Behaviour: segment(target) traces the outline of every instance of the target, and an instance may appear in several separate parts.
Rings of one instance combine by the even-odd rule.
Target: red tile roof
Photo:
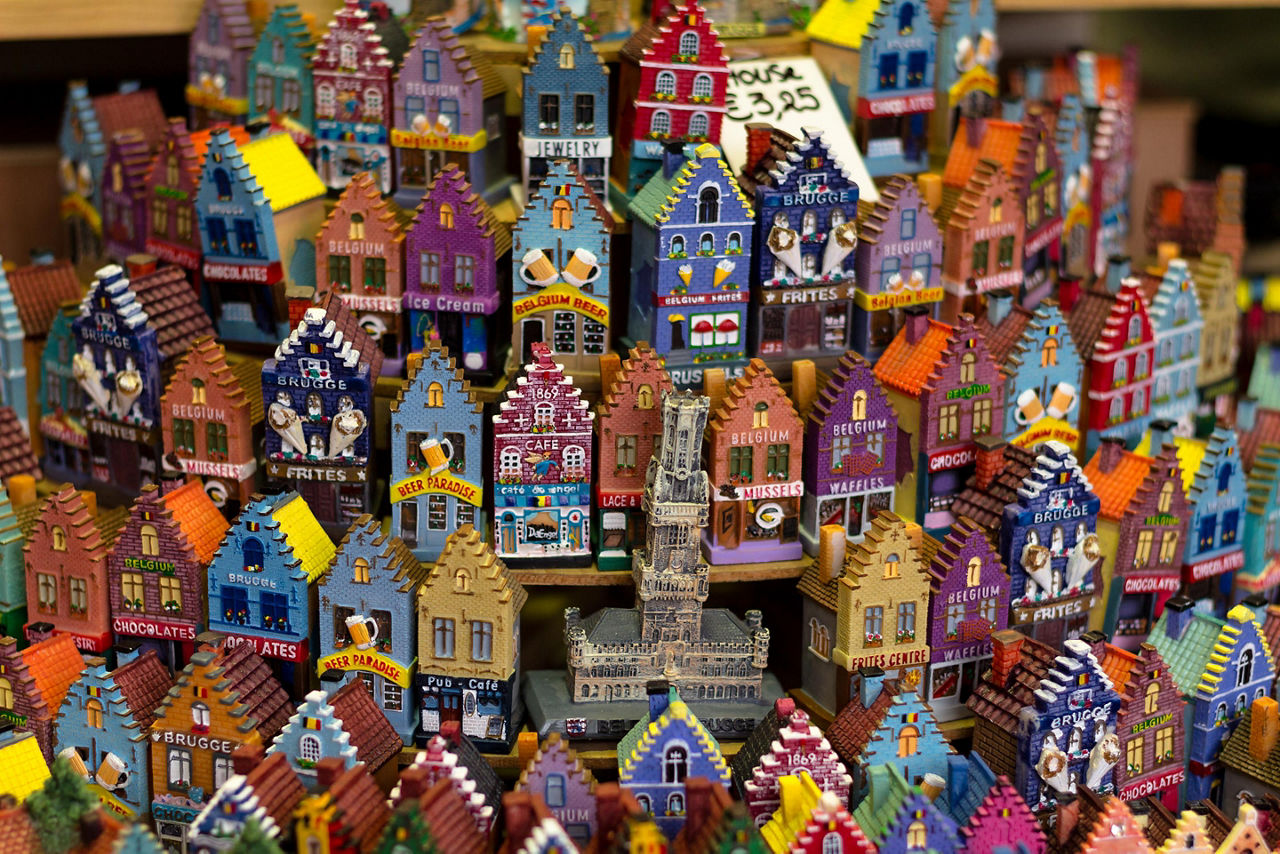
[[[0,482],[16,474],[31,474],[38,482],[42,477],[41,468],[35,455],[29,438],[13,407],[0,407]]]
[[[149,151],[153,152],[157,150],[167,130],[167,120],[155,90],[147,89],[124,93],[115,93],[98,96],[92,99],[92,104],[105,140],[111,140],[117,133],[133,129],[139,130],[145,139]]]
[[[364,763],[374,774],[398,754],[404,745],[401,738],[387,717],[374,701],[363,679],[351,679],[335,692],[329,701],[334,710],[335,717],[342,722],[343,730],[349,735],[349,743],[356,748],[358,761]]]
[[[1121,457],[1111,471],[1104,473],[1101,468],[1101,459],[1104,449],[1099,449],[1084,467],[1083,472],[1101,502],[1100,515],[1113,520],[1121,519],[1149,472],[1155,460],[1126,450],[1121,452]]]
[[[352,310],[348,308],[337,291],[329,291],[319,302],[320,307],[324,309],[328,319],[334,322],[337,328],[354,349],[360,353],[361,361],[370,364],[370,382],[374,381],[382,374],[383,354],[379,343],[368,334]]]
[[[983,334],[993,359],[1002,369],[1010,352],[1021,337],[1034,316],[1034,312],[1016,303],[998,325],[992,325],[985,314],[975,325]]]
[[[1018,714],[1022,708],[1035,703],[1034,694],[1059,653],[1054,648],[1047,644],[1028,637],[1024,639],[1019,650],[1019,663],[1013,666],[1006,684],[1002,686],[994,683],[990,669],[983,674],[968,702],[968,707],[977,717],[991,721],[998,727],[1008,731],[1012,740],[1017,729]]]
[[[877,362],[874,368],[875,375],[883,385],[917,396],[940,359],[952,332],[952,326],[930,319],[927,331],[916,343],[907,341],[907,327],[901,329]]]
[[[23,661],[52,714],[56,715],[70,686],[79,679],[85,663],[70,633],[59,633],[22,651]]]
[[[86,288],[81,282],[74,266],[70,261],[65,259],[46,265],[32,265],[20,268],[7,275],[24,332],[28,338],[42,338],[47,336],[62,303],[83,298]]]
[[[1263,445],[1280,445],[1280,410],[1272,410],[1259,407],[1256,414],[1254,429],[1240,433],[1241,457],[1247,471],[1251,471]]]
[[[215,334],[212,322],[200,304],[195,291],[188,282],[183,268],[172,265],[130,280],[129,288],[134,293],[157,333],[157,341],[162,358],[168,360],[185,352],[196,337]]]
[[[229,527],[229,523],[204,489],[203,484],[196,479],[162,496],[162,501],[192,545],[200,562],[208,565]]]
[[[260,806],[283,832],[293,826],[293,811],[306,795],[306,790],[294,769],[283,752],[276,752],[268,755],[245,776],[246,783],[257,797]]]
[[[331,828],[340,828],[346,841],[355,851],[370,852],[374,850],[390,817],[390,810],[384,794],[371,774],[363,763],[357,763],[336,778],[328,793],[332,800],[334,817]]]
[[[1116,301],[1116,295],[1108,291],[1104,285],[1096,284],[1090,288],[1082,290],[1068,317],[1071,334],[1079,352],[1085,360],[1091,358]]]
[[[869,707],[864,705],[860,697],[856,693],[834,719],[825,734],[830,744],[844,762],[850,767],[854,766],[876,729],[884,719],[898,692],[898,684],[896,679],[884,679],[881,690]]]
[[[174,683],[166,666],[153,649],[149,649],[137,658],[116,668],[112,675],[113,680],[123,693],[132,717],[139,725],[139,732],[145,732],[156,718],[156,712]]]
[[[943,174],[943,184],[960,188],[967,184],[980,160],[985,159],[993,160],[1001,164],[1007,174],[1011,174],[1023,129],[1022,123],[991,119],[970,119],[963,116],[958,122]],[[976,145],[970,137],[971,131],[976,137]]]
[[[242,703],[247,705],[247,715],[258,720],[257,730],[264,744],[271,742],[287,723],[294,709],[288,694],[275,677],[266,661],[255,652],[250,643],[230,647],[224,646],[219,653],[220,663]]]

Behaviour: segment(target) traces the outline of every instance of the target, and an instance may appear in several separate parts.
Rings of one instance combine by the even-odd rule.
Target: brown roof
[[[357,749],[357,760],[376,772],[400,752],[403,742],[390,721],[376,703],[363,679],[351,679],[335,692],[329,701],[349,738],[349,743]]]
[[[361,361],[370,364],[370,382],[374,383],[381,374],[383,359],[383,354],[379,343],[369,335],[360,323],[354,312],[347,307],[337,291],[328,291],[318,304],[325,312],[327,319],[333,321],[345,340],[360,354]]]
[[[796,137],[786,131],[776,127],[770,127],[770,147],[761,157],[750,171],[744,169],[738,179],[740,188],[754,198],[756,187],[761,184],[772,186],[774,182],[769,173],[778,168],[779,164],[787,160],[788,154],[794,151],[799,141]]]
[[[1082,290],[1067,318],[1072,337],[1076,344],[1078,351],[1086,361],[1092,356],[1094,349],[1106,326],[1106,322],[1116,301],[1116,295],[1109,292],[1104,285],[1096,283],[1092,287]]]
[[[123,694],[134,721],[138,723],[140,732],[145,732],[156,718],[156,712],[173,684],[173,680],[166,665],[161,661],[154,649],[148,649],[140,656],[116,669],[112,674],[112,678]]]
[[[707,854],[723,850],[720,843],[729,841],[720,839],[724,834],[724,823],[726,818],[731,817],[735,808],[735,803],[726,788],[718,783],[702,778],[693,778],[686,782],[687,789],[690,783],[706,786],[709,796],[708,813],[695,831],[691,833],[689,823],[683,824],[672,843],[671,851],[675,854]],[[740,802],[737,806],[739,813],[746,808]]]
[[[1002,174],[1008,175],[1007,170],[997,161],[985,158],[976,164],[947,218],[947,225],[966,230],[973,225],[985,198],[993,184],[996,184]]]
[[[31,474],[38,482],[42,477],[41,469],[25,430],[12,407],[4,406],[0,408],[0,482],[16,474]]]
[[[146,180],[152,161],[151,151],[143,134],[135,128],[117,133],[110,141],[112,146],[118,154],[122,169],[123,188],[135,201],[143,198],[146,192]]]
[[[1254,429],[1240,433],[1240,441],[1241,455],[1246,471],[1251,471],[1263,445],[1280,445],[1280,410],[1273,410],[1259,407],[1256,413]]]
[[[331,798],[335,816],[333,824],[341,827],[348,842],[355,850],[365,852],[373,851],[390,817],[390,810],[384,794],[371,774],[363,763],[357,763],[337,777],[329,788],[328,794]]]
[[[32,265],[20,268],[8,274],[10,286],[24,332],[28,338],[46,338],[62,302],[82,300],[85,290],[71,261],[65,259],[46,265]]]
[[[4,854],[26,854],[45,850],[41,844],[38,829],[32,820],[26,803],[16,808],[0,811],[0,851]],[[76,842],[63,854],[108,854],[116,849],[115,842],[126,827],[99,807],[96,812],[101,822],[101,832],[87,844],[77,835]]]
[[[284,833],[293,823],[293,811],[306,795],[306,790],[297,774],[283,752],[274,752],[260,760],[246,776],[246,783],[257,797],[259,805]],[[261,745],[246,746],[251,749],[262,750]]]
[[[200,304],[196,293],[187,280],[185,270],[174,264],[130,280],[129,288],[135,295],[157,334],[157,341],[161,357],[167,361],[187,351],[195,337],[215,334],[212,322]]]
[[[1010,352],[1021,337],[1034,316],[1034,312],[1017,303],[1016,299],[1009,312],[998,325],[992,325],[985,315],[975,324],[984,336],[990,353],[998,366],[1003,368]]]
[[[797,585],[797,590],[804,595],[833,612],[837,611],[839,582],[841,571],[834,572],[828,580],[822,581],[822,571],[816,560],[807,566]]]
[[[620,49],[620,56],[625,57],[638,64],[644,59],[645,52],[649,50],[661,32],[657,24],[649,20],[627,40]]]
[[[956,517],[968,517],[984,528],[989,534],[993,534],[1001,524],[1004,507],[1016,500],[1017,491],[1035,466],[1036,456],[1033,451],[1014,445],[1006,445],[1003,449],[1003,466],[1000,473],[985,489],[978,486],[976,475],[971,477],[953,503],[951,508]]]
[[[1004,686],[995,685],[990,669],[983,674],[968,702],[968,707],[976,716],[993,722],[997,726],[1008,731],[1011,738],[1016,729],[1019,710],[1034,703],[1034,695],[1058,654],[1054,647],[1029,637],[1024,639],[1019,651],[1020,661],[1011,670],[1008,681]]]
[[[479,829],[473,816],[450,778],[441,778],[421,793],[413,796],[417,806],[437,845],[447,847],[450,854],[481,854],[489,850],[489,839]],[[402,771],[400,784],[402,795],[408,787],[412,791],[412,781],[419,775],[425,779],[428,774],[426,769],[411,767]]]
[[[226,676],[231,682],[232,689],[238,693],[240,701],[248,706],[247,715],[258,720],[257,730],[264,744],[271,742],[287,723],[294,709],[288,694],[275,677],[266,661],[255,652],[251,644],[241,644],[234,646],[224,646],[219,654]]]
[[[894,679],[884,679],[880,692],[869,707],[864,706],[856,691],[847,705],[838,713],[825,733],[829,743],[849,768],[854,767],[874,732],[884,719],[898,692],[898,682]]]
[[[167,119],[156,92],[150,89],[124,93],[114,93],[93,97],[92,104],[105,140],[111,140],[117,133],[133,129],[139,130],[145,139],[149,151],[156,152],[167,130]]]

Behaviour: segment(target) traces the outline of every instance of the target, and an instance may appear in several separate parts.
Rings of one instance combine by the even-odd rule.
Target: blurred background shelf
[[[541,586],[550,585],[570,587],[593,587],[630,585],[634,582],[630,571],[601,571],[593,565],[585,568],[512,569],[511,574],[525,586]],[[710,567],[710,583],[730,583],[798,579],[812,562],[812,558],[806,557],[799,560],[753,564],[729,564]]]

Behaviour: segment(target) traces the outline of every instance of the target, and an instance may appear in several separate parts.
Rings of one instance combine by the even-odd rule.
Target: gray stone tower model
[[[707,524],[709,513],[709,480],[701,465],[701,450],[710,399],[686,391],[666,393],[662,399],[663,432],[656,455],[649,462],[642,505],[647,517],[646,547],[633,555],[636,608],[606,608],[583,620],[576,606],[566,609],[565,636],[568,654],[570,696],[576,703],[644,699],[648,680],[665,679],[688,701],[760,701],[763,675],[767,663],[769,636],[759,611],[747,611],[744,621],[726,610],[702,608],[709,593],[709,569],[701,553],[701,529]]]

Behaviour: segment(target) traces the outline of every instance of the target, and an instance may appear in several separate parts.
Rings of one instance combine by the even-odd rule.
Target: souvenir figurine
[[[743,805],[734,801],[725,787],[704,777],[694,777],[686,779],[686,822],[673,841],[671,851],[675,854],[730,854],[735,850],[748,854],[766,854],[767,849],[763,839],[755,829],[749,814]]]
[[[398,850],[424,854],[439,850],[447,833],[448,847],[459,854],[485,854],[492,849],[488,832],[478,828],[469,810],[470,797],[460,787],[455,779],[447,775],[433,775],[426,768],[411,766],[401,773],[400,780],[391,800],[393,810],[379,843],[373,850],[378,854],[392,854]]]
[[[267,427],[265,442],[268,479],[286,482],[302,491],[319,521],[340,530],[369,509],[376,474],[372,462],[373,387],[382,370],[382,352],[337,295],[332,292],[322,305],[307,308],[297,328],[277,346],[274,356],[262,363],[262,391]]]
[[[857,239],[858,187],[832,151],[820,128],[805,127],[802,139],[761,122],[747,128],[747,160],[743,170],[742,188],[750,195],[756,215],[751,244],[744,251],[760,246],[751,276],[757,304],[753,319],[752,350],[757,356],[785,359],[842,355],[851,344],[852,314]]]
[[[315,583],[331,562],[335,548],[306,502],[296,491],[250,498],[228,531],[208,568],[208,629],[227,634],[233,644],[248,646],[270,661],[284,682],[297,690],[308,684],[307,663],[320,638],[311,630],[318,594]]]
[[[1270,847],[1264,838],[1258,823],[1258,810],[1248,800],[1242,799],[1239,802],[1237,821],[1224,839],[1219,850],[1224,852],[1247,851],[1267,851]]]
[[[781,806],[786,790],[784,780],[788,775],[804,772],[820,793],[836,794],[841,803],[848,803],[854,779],[821,730],[810,722],[807,713],[794,707],[794,703],[788,698],[778,701],[775,705],[787,702],[789,711],[778,714],[779,728],[766,753],[757,758],[742,785],[744,800],[754,825],[760,829]]]
[[[323,680],[330,676],[361,683],[404,743],[412,743],[418,722],[417,707],[411,695],[414,661],[418,644],[416,606],[419,589],[428,573],[402,540],[381,533],[379,521],[365,514],[353,522],[334,553],[329,567],[317,581],[320,597],[318,673]],[[378,774],[381,764],[361,755],[371,773]]]
[[[1111,256],[1125,252],[1128,244],[1129,197],[1132,174],[1132,147],[1133,125],[1132,106],[1121,99],[1108,97],[1103,101],[1094,126],[1091,159],[1091,226],[1089,247],[1092,273],[1100,278],[1106,275]]]
[[[1190,256],[1199,256],[1210,250],[1224,252],[1233,256],[1233,263],[1239,264],[1239,252],[1243,245],[1244,168],[1237,166],[1225,166],[1214,181],[1163,181],[1152,185],[1147,200],[1144,219],[1145,248],[1148,254],[1155,255],[1160,244],[1170,242],[1178,244],[1180,250]]]
[[[36,453],[44,451],[38,425],[42,354],[52,327],[64,301],[81,299],[84,290],[73,266],[68,261],[54,261],[50,258],[0,275],[0,380],[3,391],[3,403],[13,409],[30,433]]]
[[[245,5],[233,0],[203,0],[197,21],[189,42],[189,75],[185,92],[193,128],[200,129],[212,126],[219,122],[242,124],[249,112],[247,81],[251,55],[255,46],[254,29]]]
[[[611,240],[613,218],[570,160],[556,160],[528,200],[512,231],[512,317],[515,333],[509,362],[516,365],[530,362],[535,344],[545,344],[584,389],[599,388],[599,356],[609,351]]]
[[[1169,260],[1163,276],[1147,275],[1142,277],[1154,342],[1153,383],[1151,393],[1151,413],[1153,420],[1172,420],[1179,435],[1191,435],[1193,431],[1193,416],[1199,404],[1196,388],[1197,375],[1202,361],[1200,350],[1204,323],[1200,308],[1200,299],[1185,261],[1179,257]]]
[[[858,225],[858,243],[855,250],[856,268],[853,349],[874,363],[889,345],[904,323],[904,308],[914,305],[926,305],[930,314],[936,317],[937,304],[944,297],[939,276],[943,257],[943,240],[929,205],[914,181],[906,175],[896,174],[886,180],[877,202],[860,213]]]
[[[930,13],[938,33],[937,66],[935,77],[936,96],[928,136],[931,153],[944,159],[962,118],[973,120],[992,115],[996,109],[999,86],[996,74],[1000,51],[997,40],[995,5],[994,0],[939,0],[929,4]]]
[[[418,659],[416,682],[422,705],[422,730],[428,734],[439,731],[443,721],[460,721],[461,729],[480,750],[508,752],[515,737],[521,712],[517,689],[520,677],[519,660],[520,613],[528,594],[472,526],[465,524],[451,535],[440,555],[419,586],[417,603]]]
[[[1047,848],[1044,830],[1008,777],[1000,775],[975,809],[968,823],[960,827],[960,834],[966,854],[996,854],[996,847],[1015,839],[1027,848],[1023,854],[1045,854]],[[970,756],[979,756],[976,752]]]
[[[1235,584],[1243,591],[1263,594],[1270,600],[1275,599],[1273,589],[1280,581],[1280,446],[1266,445],[1260,449],[1248,474],[1244,504],[1243,540],[1245,556],[1244,563],[1235,573]]]
[[[1087,127],[1087,121],[1078,94],[1068,93],[1063,95],[1056,112],[1055,143],[1061,167],[1061,194],[1063,229],[1060,240],[1058,273],[1060,277],[1080,280],[1089,276],[1091,255],[1089,240],[1092,224],[1092,210],[1090,204],[1092,188],[1091,141]]]
[[[40,747],[34,734],[15,732],[12,722],[0,722],[0,761],[6,769],[6,791],[19,806],[29,795],[41,790],[50,776],[48,764],[40,751]],[[151,854],[161,854],[158,850]]]
[[[662,431],[662,397],[674,388],[662,359],[642,340],[620,364],[612,354],[602,357],[601,377],[605,394],[597,412],[598,460],[596,483],[599,535],[597,566],[603,570],[628,570],[632,564],[631,552],[645,541],[645,517],[641,508],[648,463],[656,454]],[[606,368],[604,362],[611,359],[611,368]]]
[[[1059,808],[1054,820],[1058,829],[1054,831],[1056,837],[1067,840],[1067,844],[1058,846],[1056,850],[1064,854],[1154,854],[1147,842],[1143,829],[1126,803],[1120,797],[1095,793],[1091,788],[1080,786],[1077,803],[1069,803]]]
[[[902,423],[919,426],[911,438],[911,458],[916,460],[916,478],[904,478],[897,499],[898,511],[913,515],[930,532],[944,532],[954,520],[950,506],[976,458],[975,439],[999,433],[1004,417],[999,371],[987,347],[983,333],[969,314],[962,314],[955,328],[931,319],[926,308],[918,305],[905,309],[905,323],[874,367],[877,375]]]
[[[286,843],[291,837],[293,812],[306,795],[306,788],[281,752],[264,757],[261,743],[244,743],[235,748],[231,756],[232,774],[219,785],[199,815],[193,820],[187,833],[187,844],[196,851],[217,849],[241,837],[249,820],[256,821],[262,833],[279,844]]]
[[[202,271],[206,297],[217,320],[219,341],[272,346],[290,331],[285,295],[286,281],[308,293],[314,285],[314,237],[324,220],[325,185],[290,136],[281,132],[250,142],[238,142],[234,131],[223,128],[212,132],[205,155],[195,205],[204,256]]]
[[[549,806],[550,813],[557,820],[574,843],[583,849],[596,830],[596,781],[592,773],[559,733],[550,733],[539,746],[537,733],[522,731],[518,737],[518,754],[523,761],[523,766],[514,791],[540,795]]]
[[[538,342],[533,346],[533,359],[501,400],[498,413],[493,416],[494,531],[496,556],[507,562],[580,566],[590,561],[590,491],[592,466],[592,424],[594,413],[562,366],[555,361],[547,345]]]
[[[294,811],[294,834],[299,850],[324,850],[324,845],[333,845],[332,851],[347,850],[373,852],[390,818],[391,809],[382,791],[363,763],[348,767],[338,758],[326,757],[316,762],[317,791],[304,799]]]
[[[872,767],[870,774],[869,794],[854,810],[854,820],[878,850],[890,854],[902,854],[915,850],[929,851],[938,854],[958,854],[962,851],[957,825],[939,810],[922,788],[906,781],[900,770],[891,764]]]
[[[1041,107],[1033,104],[1022,116],[1022,130],[1011,171],[1024,215],[1022,303],[1033,308],[1051,293],[1055,281],[1051,274],[1051,247],[1060,239],[1063,229],[1061,194],[1061,166],[1049,123],[1049,118]]]
[[[6,489],[0,489],[0,637],[21,637],[23,627],[27,621],[26,570],[23,554],[25,536],[15,513],[14,500]],[[34,479],[30,479],[27,484],[33,495],[35,486]],[[3,723],[3,716],[0,712],[0,723]],[[18,491],[28,488],[19,486]],[[13,487],[14,483],[10,481],[9,487]]]
[[[634,223],[632,258],[633,289],[628,330],[634,340],[648,340],[665,359],[677,388],[698,386],[707,367],[719,367],[736,376],[741,373],[746,350],[744,332],[748,312],[753,216],[751,206],[717,148],[709,144],[699,145],[690,156],[677,142],[664,147],[662,165],[631,202],[629,209]]]
[[[848,811],[847,800],[834,793],[823,791],[805,770],[801,769],[797,774],[784,776],[779,782],[780,800],[778,808],[761,828],[761,834],[769,851],[775,854],[812,854],[820,845],[832,850],[837,843],[842,851],[851,854],[871,854],[875,849]]]
[[[535,192],[554,159],[569,157],[596,196],[608,205],[608,183],[614,143],[609,131],[608,67],[601,59],[585,26],[567,7],[551,15],[544,35],[536,47],[528,65],[522,70],[523,88],[522,129],[519,137],[525,197]]]
[[[151,753],[151,814],[158,836],[167,845],[181,851],[185,845],[189,828],[223,786],[238,772],[233,763],[233,752],[242,745],[259,746],[272,740],[282,729],[292,710],[288,695],[272,675],[266,663],[247,644],[229,648],[220,638],[218,645],[201,647],[178,675],[173,689],[165,696],[150,727]],[[302,789],[295,776],[292,785]]]
[[[805,484],[801,478],[804,425],[776,377],[760,359],[752,359],[745,373],[730,386],[708,426],[707,461],[712,488],[711,514],[715,524],[703,531],[703,544],[707,561],[715,564],[797,560],[803,552],[799,536],[800,506]]]
[[[539,795],[520,792],[508,792],[503,795],[503,823],[507,838],[498,849],[498,854],[550,854],[571,849],[576,850],[575,844],[558,820],[550,812],[544,800]]]
[[[258,36],[247,66],[248,117],[250,122],[268,121],[282,125],[304,153],[311,154],[315,143],[315,92],[312,77],[312,64],[315,45],[307,20],[296,4],[290,3],[274,7],[268,21]]]
[[[1208,250],[1192,267],[1192,278],[1198,293],[1203,326],[1200,343],[1195,349],[1199,356],[1199,367],[1196,379],[1200,408],[1197,414],[1197,435],[1203,435],[1211,429],[1216,417],[1226,417],[1234,400],[1236,388],[1236,365],[1239,353],[1240,307],[1235,298],[1235,268],[1227,254]]]
[[[488,838],[496,830],[496,818],[501,799],[502,785],[497,773],[471,740],[462,732],[461,723],[456,720],[444,720],[439,727],[439,733],[428,739],[426,748],[418,752],[410,766],[401,771],[399,784],[391,793],[391,801],[397,805],[409,794],[405,790],[405,783],[421,771],[428,786],[443,779],[462,804],[472,826]],[[446,826],[456,827],[464,821]]]
[[[32,734],[45,763],[51,765],[56,755],[56,720],[70,686],[79,679],[85,663],[71,633],[58,633],[18,650],[18,641],[12,637],[0,638],[0,671],[9,689],[0,699],[0,723],[10,726],[18,732]]]
[[[484,490],[483,465],[483,408],[449,351],[433,344],[421,354],[409,357],[409,375],[391,403],[392,459],[391,477],[392,529],[420,560],[435,560],[451,532],[466,524],[484,530],[481,496]]]
[[[981,675],[967,704],[974,716],[972,748],[994,772],[1010,780],[1017,780],[1021,761],[1016,734],[1019,726],[1019,710],[1035,704],[1035,692],[1060,654],[1060,650],[1014,630],[1005,630],[992,634],[993,655],[991,668]]]
[[[671,9],[664,19],[644,25],[621,48],[618,100],[623,106],[614,137],[613,177],[624,197],[631,198],[649,183],[654,174],[664,168],[664,143],[708,143],[719,145],[723,120],[727,112],[728,56],[712,21],[696,0],[688,0],[681,6]]]
[[[364,678],[352,678],[328,695],[322,690],[309,692],[266,752],[268,757],[281,752],[308,790],[319,791],[320,782],[316,767],[324,758],[335,758],[342,762],[345,768],[353,768],[360,764],[388,790],[395,779],[397,766],[394,761],[404,744],[370,692]]]
[[[184,268],[190,282],[199,292],[202,256],[200,232],[195,206],[200,181],[203,149],[197,149],[196,136],[200,137],[206,147],[211,133],[191,134],[183,118],[172,118],[160,143],[160,149],[145,177],[144,194],[145,210],[149,216],[149,226],[143,229],[143,250],[164,262]]]
[[[107,559],[107,579],[112,618],[112,630],[118,642],[136,638],[147,648],[155,649],[160,659],[169,666],[179,667],[194,650],[194,641],[206,615],[206,570],[228,527],[227,521],[197,480],[162,495],[155,485],[146,486],[130,510],[130,518],[113,544]]]
[[[67,761],[84,777],[90,791],[113,814],[125,820],[135,819],[149,811],[148,777],[150,757],[149,730],[157,710],[173,683],[167,667],[153,651],[149,651],[111,671],[103,663],[86,667],[79,679],[71,685],[58,712],[54,753]]]
[[[451,164],[436,171],[434,180],[424,196],[406,236],[404,312],[408,314],[408,351],[423,351],[438,344],[461,356],[462,366],[473,378],[491,380],[503,371],[505,350],[511,344],[510,317],[503,302],[511,292],[511,228],[497,219],[488,204],[472,191],[464,173]]]
[[[1280,793],[1280,781],[1276,769],[1280,756],[1276,751],[1277,737],[1280,733],[1276,701],[1268,696],[1259,696],[1253,700],[1233,734],[1224,742],[1221,755],[1221,763],[1225,770],[1222,790],[1223,802],[1228,804],[1237,801],[1243,804],[1246,792],[1253,797]]]
[[[445,18],[431,17],[423,24],[394,79],[391,141],[395,156],[397,200],[405,209],[417,204],[440,171],[453,164],[463,171],[478,194],[495,204],[505,195],[512,180],[506,171],[505,100],[507,86],[487,57],[458,41],[457,32]]]
[[[39,439],[44,451],[42,461],[45,474],[56,481],[86,485],[93,474],[89,437],[84,421],[85,401],[84,391],[75,377],[73,357],[77,349],[72,323],[80,314],[78,301],[63,303],[54,315],[40,359],[39,412]]]
[[[120,261],[143,249],[144,237],[147,231],[146,178],[151,166],[151,152],[142,131],[130,129],[116,134],[109,140],[104,164],[102,198],[102,222],[106,253],[114,260]]]
[[[230,517],[255,493],[260,469],[257,451],[264,430],[261,391],[261,373],[253,359],[229,360],[225,348],[209,335],[196,338],[175,369],[160,400],[161,430],[165,455],[162,464],[175,459],[180,472],[199,482],[215,506]]]
[[[316,274],[317,296],[322,298],[329,293],[337,293],[343,304],[355,314],[361,327],[379,345],[391,374],[399,374],[403,324],[401,318],[404,282],[404,234],[394,205],[383,200],[373,175],[364,171],[350,179],[316,238]]]

